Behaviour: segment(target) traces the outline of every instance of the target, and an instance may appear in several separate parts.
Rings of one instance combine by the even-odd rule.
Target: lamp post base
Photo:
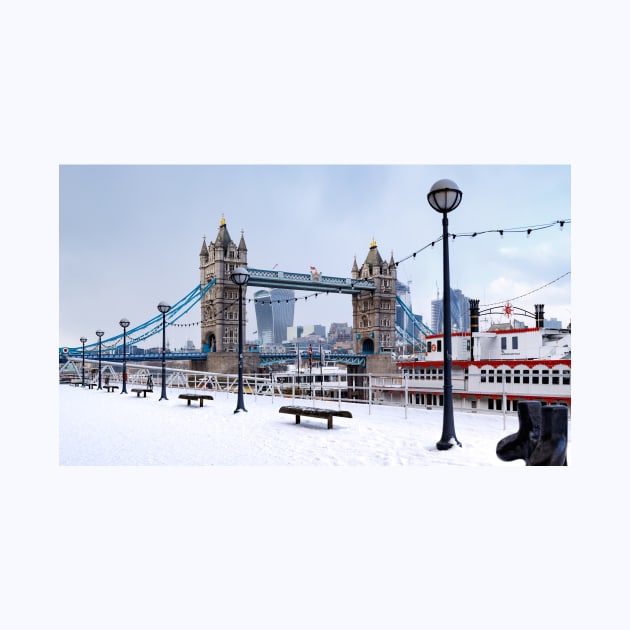
[[[462,447],[462,445],[456,438],[452,437],[447,440],[441,440],[435,444],[438,450],[447,450],[456,444],[460,447]]]

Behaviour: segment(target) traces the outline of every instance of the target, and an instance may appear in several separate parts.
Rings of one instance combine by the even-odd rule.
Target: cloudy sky
[[[432,183],[444,177],[453,179],[463,191],[462,205],[449,215],[449,233],[461,235],[448,243],[451,255],[451,285],[485,305],[509,300],[532,313],[535,303],[545,303],[547,316],[570,322],[571,245],[570,167],[566,165],[506,166],[259,165],[203,166],[60,165],[60,343],[75,346],[83,333],[93,342],[95,329],[102,328],[108,337],[121,333],[118,322],[124,314],[136,326],[155,316],[159,300],[176,303],[199,283],[199,253],[204,237],[208,243],[215,239],[222,216],[234,241],[238,242],[242,230],[247,244],[249,267],[308,273],[310,265],[327,275],[349,277],[355,255],[360,266],[374,238],[383,257],[399,262],[398,279],[411,285],[412,306],[430,325],[430,301],[442,293],[442,243],[430,246],[442,233],[441,217],[425,200]],[[351,297],[323,294],[305,301],[310,293],[297,293],[295,324],[352,323]],[[180,347],[189,338],[199,345],[199,327],[200,311],[198,306],[166,332],[171,346]],[[256,329],[252,287],[248,294],[248,331],[250,338]],[[551,225],[550,229],[534,229],[528,238],[524,232],[510,233],[508,229]],[[567,221],[562,230],[555,221]],[[505,229],[503,238],[493,230]],[[491,231],[474,237],[463,235]]]

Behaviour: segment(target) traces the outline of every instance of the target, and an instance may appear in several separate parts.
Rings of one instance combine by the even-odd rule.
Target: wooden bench
[[[187,405],[190,406],[192,400],[198,400],[200,407],[203,407],[203,400],[213,400],[213,396],[206,394],[180,394],[178,397],[181,399],[187,400]]]
[[[146,398],[146,394],[148,393],[152,393],[153,389],[151,388],[143,387],[140,387],[136,388],[132,388],[131,391],[132,393],[136,393],[138,398],[142,392],[144,398]]]
[[[281,406],[278,413],[283,413],[295,415],[295,423],[300,425],[301,416],[306,416],[327,419],[327,429],[333,429],[333,416],[351,418],[352,416],[351,412],[343,410],[338,410],[321,408],[317,408],[293,406]]]
[[[111,385],[107,384],[102,387],[104,388],[109,392],[114,392],[112,391],[119,388],[119,386],[117,385]]]

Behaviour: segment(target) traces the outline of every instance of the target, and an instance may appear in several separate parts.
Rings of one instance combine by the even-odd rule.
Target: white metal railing
[[[243,374],[243,390],[246,395],[261,396],[333,401],[340,405],[345,402],[362,403],[369,406],[378,405],[404,407],[407,418],[407,407],[441,409],[441,405],[411,403],[409,399],[419,392],[434,392],[443,387],[443,382],[420,381],[405,374],[348,374],[345,380],[317,382],[298,382],[298,375],[286,376],[281,383],[274,373],[261,375]],[[238,393],[238,374],[215,373],[166,367],[166,387],[188,391],[207,390],[228,395]],[[156,389],[162,386],[162,367],[127,362],[127,384],[145,385],[150,376]],[[101,361],[101,377],[104,383],[122,383],[122,363]],[[85,383],[95,383],[98,379],[98,361],[85,359]],[[77,360],[73,369],[60,370],[60,382],[77,381],[77,373],[81,376],[82,362]],[[505,415],[505,402],[502,410],[457,408],[458,411],[471,412],[478,411],[484,413]],[[515,415],[517,411],[506,411],[511,415]],[[73,374],[71,379],[65,377],[69,373]]]

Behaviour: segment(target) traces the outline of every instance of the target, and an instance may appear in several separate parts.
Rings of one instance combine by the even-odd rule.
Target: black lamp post
[[[234,412],[247,411],[244,406],[243,391],[243,327],[242,304],[242,291],[243,287],[247,282],[249,278],[249,273],[245,267],[236,267],[231,275],[231,280],[238,285],[239,291],[238,301],[239,299],[238,336],[238,392],[237,407]]]
[[[442,213],[443,236],[443,282],[444,286],[443,305],[444,357],[444,390],[443,423],[442,436],[436,445],[438,450],[449,450],[453,445],[453,441],[462,447],[455,434],[452,394],[452,379],[451,375],[452,361],[451,312],[451,301],[448,242],[448,213],[459,206],[463,193],[453,181],[446,179],[441,179],[434,184],[427,196],[428,202],[434,210]]]
[[[105,332],[100,329],[96,331],[96,335],[97,335],[99,339],[98,372],[98,388],[96,388],[100,390],[102,389],[101,382],[101,339]]]
[[[162,313],[163,319],[163,330],[162,353],[162,382],[161,395],[159,400],[167,400],[166,389],[166,361],[165,357],[166,345],[165,331],[166,321],[165,322],[166,313],[171,309],[171,305],[163,301],[157,305],[158,310]]]
[[[82,387],[85,387],[85,344],[87,340],[87,338],[85,337],[81,337],[80,340],[82,344]]]
[[[123,356],[122,385],[121,394],[127,394],[126,384],[127,380],[126,363],[126,329],[130,323],[127,318],[122,318],[119,323],[123,329]]]

